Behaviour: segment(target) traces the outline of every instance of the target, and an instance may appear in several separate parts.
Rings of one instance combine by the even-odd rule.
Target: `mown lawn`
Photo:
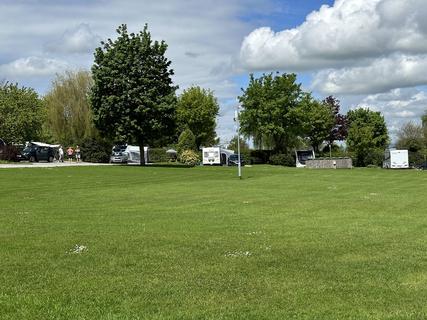
[[[0,169],[0,319],[358,319],[427,319],[427,171],[388,171],[379,169],[315,170],[259,166],[244,169],[244,180],[236,179],[236,168],[146,168],[117,166],[103,167]],[[80,253],[71,253],[76,244],[88,247]]]

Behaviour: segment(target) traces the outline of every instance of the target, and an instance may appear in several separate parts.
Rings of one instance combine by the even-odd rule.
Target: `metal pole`
[[[237,134],[238,132],[237,138],[238,156],[238,176],[240,180],[242,178],[241,173],[241,164],[240,147],[240,124],[238,111],[237,109],[235,113],[235,117],[237,124]]]

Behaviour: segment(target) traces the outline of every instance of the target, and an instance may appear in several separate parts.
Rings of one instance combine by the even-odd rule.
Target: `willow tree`
[[[93,123],[93,115],[90,106],[88,98],[93,82],[89,71],[68,71],[55,77],[52,83],[52,87],[44,98],[45,103],[47,110],[47,122],[54,140],[66,144],[80,144],[84,139],[93,137],[97,132]]]
[[[167,45],[164,41],[153,41],[146,25],[143,30],[137,34],[133,33],[128,33],[126,25],[122,25],[117,29],[118,37],[115,41],[109,39],[102,43],[102,47],[97,48],[95,52],[95,60],[92,69],[94,84],[91,95],[91,102],[94,113],[94,120],[97,128],[106,135],[118,141],[134,142],[139,145],[141,152],[141,165],[145,165],[143,146],[161,140],[165,137],[173,137],[175,132],[175,118],[176,88],[172,82],[173,71],[170,67],[171,63],[165,56]]]

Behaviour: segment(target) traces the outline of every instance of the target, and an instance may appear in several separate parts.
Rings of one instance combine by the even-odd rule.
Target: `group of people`
[[[66,153],[68,161],[71,162],[73,161],[73,156],[75,156],[76,160],[76,162],[81,162],[81,151],[79,146],[77,145],[75,149],[74,149],[70,146],[67,148]],[[60,145],[58,151],[58,161],[60,162],[64,162],[64,150],[62,146],[63,145]]]

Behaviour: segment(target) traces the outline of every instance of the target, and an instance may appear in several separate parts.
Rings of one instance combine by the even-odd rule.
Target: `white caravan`
[[[408,154],[408,150],[407,150],[386,149],[385,151],[383,164],[383,168],[393,169],[404,168],[409,168]]]
[[[296,166],[297,168],[306,167],[306,161],[315,159],[315,154],[313,150],[296,150],[295,152],[296,162]]]
[[[233,150],[224,149],[219,147],[205,147],[207,148],[202,148],[203,158],[203,165],[228,165],[228,159],[230,155],[234,154]]]
[[[141,147],[137,146],[128,145],[125,151],[123,152],[126,154],[127,158],[127,163],[130,164],[135,163],[139,164],[140,162],[140,148]],[[148,147],[144,147],[144,152],[145,164],[148,164]]]

